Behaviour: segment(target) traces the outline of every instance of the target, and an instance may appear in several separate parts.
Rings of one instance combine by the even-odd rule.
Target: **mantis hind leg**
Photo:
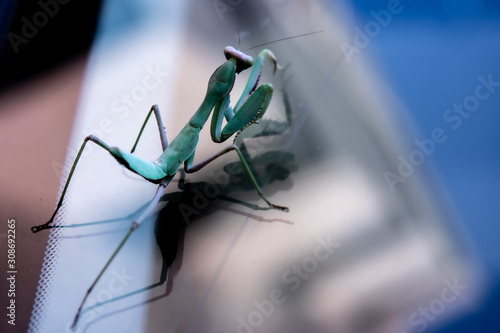
[[[151,213],[156,205],[159,201],[164,190],[173,177],[168,177],[162,180],[152,200],[147,207],[132,223],[130,228],[125,236],[106,263],[97,276],[85,294],[76,314],[73,323],[71,327],[74,328],[78,321],[83,310],[83,307],[88,297],[97,283],[103,275],[114,259],[133,233]],[[166,266],[162,266],[162,272],[159,283],[153,285],[129,294],[125,295],[121,298],[130,296],[143,290],[147,290],[164,283],[168,271],[163,270]]]
[[[91,306],[81,310],[79,316],[81,316],[88,312],[105,305],[142,293],[160,286],[167,282],[167,289],[164,295],[160,296],[161,297],[167,296],[171,291],[171,278],[169,272],[169,266],[164,261],[162,264],[159,281],[155,283],[145,287],[136,290],[123,295],[121,295],[111,299],[97,303]],[[155,298],[147,301],[147,302],[152,301],[159,297],[155,297]]]
[[[62,205],[69,185],[74,174],[77,165],[86,146],[87,142],[91,141],[110,153],[118,162],[142,176],[146,179],[157,183],[167,175],[159,169],[154,163],[145,161],[127,153],[122,152],[119,148],[111,147],[101,140],[93,135],[89,135],[84,140],[76,157],[71,169],[67,180],[63,189],[63,191],[52,216],[46,223],[38,226],[32,226],[31,231],[35,233],[45,229],[58,227],[52,225],[54,219]]]
[[[68,179],[67,179],[60,198],[58,202],[55,210],[53,214],[49,220],[44,224],[37,226],[33,226],[31,229],[32,232],[35,233],[45,229],[56,227],[51,225],[64,200],[65,195],[67,191],[69,184],[72,178],[77,165],[88,141],[92,141],[102,148],[109,151],[110,147],[105,143],[103,141],[92,135],[88,135],[84,140],[76,157],[69,174]]]

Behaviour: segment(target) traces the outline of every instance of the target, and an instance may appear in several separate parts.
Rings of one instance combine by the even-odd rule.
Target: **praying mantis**
[[[269,208],[287,212],[289,208],[271,203],[263,193],[242,152],[235,142],[221,150],[212,156],[196,164],[193,164],[200,132],[212,113],[210,132],[213,142],[221,143],[255,123],[262,118],[266,111],[272,98],[274,88],[269,82],[259,86],[259,80],[264,60],[269,59],[273,65],[273,73],[281,69],[274,54],[268,49],[262,50],[255,60],[250,56],[228,45],[224,50],[227,61],[215,70],[209,80],[207,91],[203,101],[198,109],[178,135],[169,144],[166,134],[159,109],[156,104],[151,107],[141,128],[132,149],[128,152],[118,147],[110,146],[94,135],[90,135],[85,138],[74,161],[56,208],[50,219],[44,224],[32,227],[31,231],[35,233],[45,229],[61,227],[53,224],[54,219],[62,205],[67,190],[78,163],[87,143],[90,141],[105,150],[120,164],[150,182],[158,185],[155,195],[147,207],[138,217],[134,219],[127,233],[86,292],[75,316],[72,327],[75,327],[88,297],[97,283],[131,235],[145,220],[159,201],[164,190],[182,167],[186,173],[194,173],[218,158],[232,151],[236,152],[248,176],[259,195],[267,204]],[[163,152],[155,161],[147,161],[133,155],[145,127],[153,112],[158,126]],[[250,76],[241,96],[234,108],[230,108],[230,93],[233,87],[236,74],[252,67]],[[227,123],[222,127],[224,118]]]

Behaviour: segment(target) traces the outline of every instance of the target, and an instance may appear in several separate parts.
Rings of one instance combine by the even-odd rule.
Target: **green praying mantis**
[[[82,144],[71,169],[53,215],[46,223],[30,228],[34,233],[45,229],[61,227],[52,223],[62,205],[67,190],[74,172],[87,143],[91,141],[108,152],[119,163],[148,181],[158,185],[155,195],[147,207],[132,223],[127,233],[99,273],[87,291],[76,313],[72,326],[74,329],[88,297],[97,283],[118,253],[133,233],[153,210],[159,201],[164,190],[183,165],[185,173],[196,172],[218,158],[232,151],[236,152],[248,176],[251,180],[260,197],[266,202],[269,208],[287,212],[289,208],[271,203],[263,193],[242,152],[235,142],[212,156],[196,164],[193,164],[200,132],[213,111],[210,128],[211,137],[214,142],[221,143],[255,123],[262,118],[266,111],[272,98],[274,88],[269,82],[259,86],[259,80],[264,60],[269,59],[273,65],[273,74],[280,67],[274,54],[268,48],[261,51],[255,60],[250,56],[229,46],[223,50],[227,61],[215,70],[209,80],[207,92],[201,105],[182,130],[169,145],[158,106],[154,104],[149,111],[130,152],[109,145],[93,135],[87,136]],[[153,112],[158,126],[163,152],[155,161],[147,161],[138,157],[134,153],[145,127]],[[252,67],[251,74],[240,98],[234,107],[230,108],[230,94],[237,74]],[[224,118],[227,123],[222,127]]]

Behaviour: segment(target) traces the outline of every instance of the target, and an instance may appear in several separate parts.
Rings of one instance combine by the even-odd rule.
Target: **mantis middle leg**
[[[277,205],[271,203],[265,196],[257,182],[247,162],[240,149],[234,144],[228,146],[216,154],[201,162],[193,166],[191,165],[194,157],[194,153],[185,163],[184,170],[188,173],[192,173],[197,171],[201,169],[207,165],[211,162],[220,157],[233,150],[236,151],[243,165],[245,170],[249,176],[259,195],[270,207],[284,211],[288,212],[290,210],[286,207]]]

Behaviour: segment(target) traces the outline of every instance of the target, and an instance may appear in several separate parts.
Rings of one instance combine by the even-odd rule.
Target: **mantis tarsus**
[[[152,106],[148,113],[130,153],[119,148],[110,146],[98,138],[92,135],[87,136],[82,144],[74,162],[55,210],[47,223],[30,228],[34,233],[46,229],[60,227],[52,224],[63,202],[67,189],[86,144],[90,141],[107,151],[121,164],[133,172],[153,183],[158,184],[158,188],[152,200],[147,207],[132,223],[127,233],[85,294],[74,319],[72,327],[76,325],[83,307],[92,290],[117,254],[132,234],[152,211],[159,200],[163,191],[184,163],[184,170],[188,173],[196,172],[216,159],[233,150],[237,153],[245,170],[261,198],[268,204],[269,208],[288,211],[287,207],[275,205],[267,199],[260,188],[245,159],[244,155],[234,142],[211,157],[193,166],[194,157],[199,137],[199,133],[213,111],[211,123],[211,137],[214,142],[221,143],[225,141],[235,133],[241,131],[259,120],[267,110],[273,94],[273,86],[269,83],[258,86],[259,79],[264,59],[268,58],[273,62],[274,72],[280,67],[273,53],[266,49],[260,52],[256,60],[228,45],[224,50],[227,61],[215,70],[209,81],[206,95],[199,108],[181,131],[169,145],[159,110],[156,105]],[[155,116],[159,130],[163,151],[159,158],[152,162],[141,159],[133,154],[139,141],[146,124],[153,112]],[[253,67],[248,81],[240,98],[234,108],[230,108],[230,93],[233,87],[236,74],[251,67]],[[224,117],[227,122],[222,129],[222,125]]]

